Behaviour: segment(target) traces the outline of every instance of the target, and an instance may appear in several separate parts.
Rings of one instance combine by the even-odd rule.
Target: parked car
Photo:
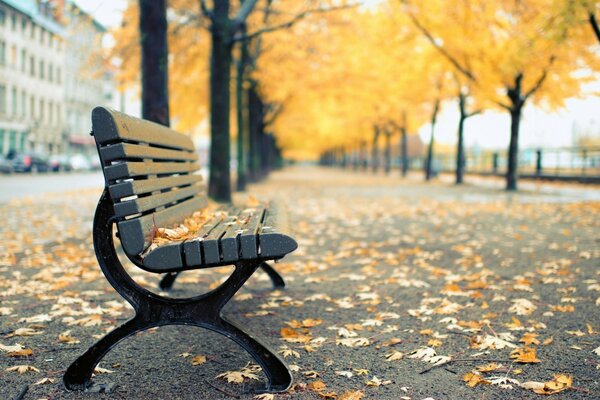
[[[69,160],[69,156],[65,154],[55,155],[51,156],[49,160],[50,166],[52,171],[56,172],[61,171],[70,171],[73,169]]]
[[[14,170],[11,162],[2,156],[0,154],[0,173],[5,174],[10,174],[15,171]]]
[[[30,153],[18,153],[13,155],[10,159],[12,165],[15,172],[46,172],[50,170],[50,166],[47,160],[42,156],[38,154]]]
[[[91,164],[89,159],[87,158],[82,154],[76,154],[72,156],[71,156],[69,160],[70,165],[73,171],[86,171],[91,169]]]

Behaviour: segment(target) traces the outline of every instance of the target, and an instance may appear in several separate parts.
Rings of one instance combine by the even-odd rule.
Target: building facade
[[[113,87],[110,76],[105,74],[89,73],[100,66],[88,64],[88,60],[99,45],[98,37],[105,31],[99,24],[69,1],[17,0],[0,0],[0,155],[12,152],[33,152],[45,155],[73,152],[91,148],[93,143],[89,139],[89,117],[92,106],[106,104]]]

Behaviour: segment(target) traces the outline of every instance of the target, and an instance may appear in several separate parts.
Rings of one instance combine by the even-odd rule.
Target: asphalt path
[[[69,191],[76,191],[81,189],[100,188],[103,186],[103,178],[100,171],[94,171],[91,172],[50,173],[0,175],[0,202],[46,193],[51,193]]]

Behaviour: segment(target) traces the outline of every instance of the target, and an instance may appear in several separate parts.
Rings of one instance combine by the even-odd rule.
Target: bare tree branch
[[[549,62],[548,66],[544,69],[540,77],[535,84],[524,96],[524,101],[525,101],[540,88],[546,79],[549,71],[556,58],[555,56],[552,56],[549,61]]]
[[[200,8],[203,15],[207,18],[212,21],[213,19],[213,15],[212,11],[209,10],[205,0],[200,0]]]
[[[599,42],[600,40],[600,28],[597,20],[594,13],[591,10],[589,13],[589,21],[591,25],[598,40]]]
[[[442,46],[437,42],[433,36],[420,22],[411,10],[408,13],[412,21],[415,25],[426,37],[433,46],[451,63],[454,67],[471,81],[476,82],[476,78],[470,70],[464,66],[454,57]]]
[[[250,14],[253,10],[258,0],[244,0],[238,12],[238,13],[233,21],[233,32],[236,32],[239,28],[246,20]],[[220,0],[215,0],[218,1]]]
[[[347,5],[339,6],[335,6],[327,8],[318,8],[304,11],[294,16],[289,20],[283,23],[264,28],[248,34],[246,35],[239,35],[234,37],[234,41],[250,40],[265,33],[271,32],[292,27],[296,23],[308,16],[312,14],[323,13],[341,10],[350,8],[358,6],[360,4],[349,4]]]

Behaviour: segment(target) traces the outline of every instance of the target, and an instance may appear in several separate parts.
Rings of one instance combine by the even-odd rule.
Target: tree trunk
[[[385,171],[386,175],[390,173],[391,169],[391,132],[385,132],[385,137],[386,141],[385,146]]]
[[[378,141],[380,133],[379,127],[375,126],[374,129],[372,148],[372,157],[371,164],[372,170],[375,174],[376,173],[379,167],[379,160]]]
[[[240,56],[237,62],[236,75],[236,97],[237,119],[237,131],[238,135],[237,142],[237,184],[236,188],[239,192],[245,190],[247,177],[248,151],[248,126],[247,115],[248,105],[247,92],[243,86],[245,78],[245,73],[249,60],[247,41],[243,40],[240,44]],[[245,33],[245,24],[241,29],[241,33]]]
[[[434,138],[435,126],[440,104],[440,100],[436,99],[431,119],[431,128],[430,143],[429,141],[427,156],[425,166],[425,178],[427,182],[432,178],[433,174],[432,167],[434,148]]]
[[[511,120],[511,130],[508,157],[508,166],[506,178],[506,190],[512,191],[517,190],[518,174],[518,147],[521,111],[522,111],[521,107],[517,107],[510,110]]]
[[[508,165],[506,177],[506,190],[512,191],[517,190],[518,172],[518,152],[519,132],[521,115],[524,104],[524,100],[522,94],[522,83],[523,75],[519,73],[515,78],[515,83],[514,87],[508,89],[507,94],[511,102],[510,114],[511,116],[511,129],[508,156]]]
[[[249,146],[249,178],[255,182],[259,180],[260,170],[260,133],[262,129],[262,103],[256,91],[255,83],[253,82],[248,92],[248,103]]]
[[[168,53],[166,7],[166,0],[139,0],[140,17],[139,22],[141,49],[142,111],[142,118],[168,126],[169,126],[168,71]]]
[[[456,172],[455,183],[458,185],[463,183],[464,179],[465,156],[464,155],[464,124],[467,117],[466,106],[466,97],[463,93],[459,93],[459,110],[460,112],[458,130],[458,136],[456,156]]]
[[[210,173],[208,193],[215,201],[224,202],[231,202],[230,161],[230,80],[232,56],[231,51],[231,26],[229,18],[229,1],[216,1],[214,5],[213,13],[214,17],[212,29],[212,40],[210,74],[210,102],[211,108],[210,112],[211,132],[210,163]]]
[[[406,110],[403,113],[403,120],[401,130],[401,147],[402,169],[402,175],[404,178],[407,174],[409,166],[408,159],[407,136],[407,125]]]

